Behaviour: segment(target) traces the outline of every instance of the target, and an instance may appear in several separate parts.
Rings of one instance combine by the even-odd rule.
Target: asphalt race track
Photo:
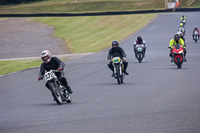
[[[0,132],[3,133],[87,133],[200,133],[200,75],[200,41],[196,44],[192,39],[192,31],[195,25],[199,27],[200,21],[199,16],[200,12],[189,12],[187,13],[167,13],[161,14],[151,23],[140,31],[121,42],[120,46],[123,47],[127,55],[127,59],[129,63],[128,69],[129,75],[125,77],[124,84],[118,85],[116,80],[111,77],[111,71],[108,69],[106,56],[107,56],[108,49],[82,58],[70,60],[66,64],[65,70],[66,76],[74,92],[72,96],[72,104],[57,105],[54,101],[49,91],[44,87],[45,81],[38,82],[37,79],[39,68],[31,69],[0,77]],[[183,14],[187,17],[186,24],[187,60],[187,62],[183,64],[181,69],[177,69],[176,65],[170,62],[168,46],[170,40],[177,31],[180,23],[180,18]],[[140,63],[134,58],[133,49],[133,42],[138,35],[142,35],[148,45],[145,59]]]

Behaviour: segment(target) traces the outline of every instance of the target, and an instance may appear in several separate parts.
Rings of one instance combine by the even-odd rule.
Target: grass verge
[[[130,11],[137,10],[156,9],[164,9],[165,5],[164,0],[108,0],[110,1],[102,0],[45,0],[45,1],[30,3],[25,4],[9,5],[4,5],[0,6],[0,10],[1,14],[5,14],[9,13],[14,14],[23,14],[42,13],[75,13],[92,12],[96,12],[115,11]]]
[[[11,61],[0,61],[0,75],[4,75],[5,74],[14,72],[30,68],[32,68],[40,66],[42,62],[41,60],[13,60]]]
[[[68,48],[70,48],[72,52],[77,53],[95,52],[100,51],[110,46],[113,39],[114,40],[118,40],[120,41],[129,36],[139,29],[143,27],[151,20],[156,17],[156,14],[137,14],[133,15],[129,15],[107,16],[98,16],[70,17],[62,17],[40,18],[33,18],[33,21],[40,22],[53,26],[55,29],[55,34],[53,34],[57,37],[63,38],[67,44]]]

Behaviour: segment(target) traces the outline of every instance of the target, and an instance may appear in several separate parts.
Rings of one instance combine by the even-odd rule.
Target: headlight
[[[183,53],[183,50],[182,50],[178,52],[179,54]]]

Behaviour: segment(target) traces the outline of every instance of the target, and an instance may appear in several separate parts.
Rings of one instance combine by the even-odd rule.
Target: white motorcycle
[[[50,92],[51,90],[52,95],[54,98],[54,99],[58,105],[60,105],[64,102],[71,103],[71,97],[67,91],[66,92],[66,87],[62,85],[62,84],[58,79],[56,75],[55,76],[54,72],[61,72],[57,70],[50,70],[50,71],[45,73],[43,78],[44,78],[49,86]]]
[[[195,30],[194,32],[193,39],[195,42],[196,44],[199,39],[199,36],[197,31]]]
[[[136,51],[135,56],[138,60],[140,64],[141,63],[144,57],[144,48],[145,48],[144,44],[138,44],[140,45],[135,45],[134,49],[135,47],[135,53]]]

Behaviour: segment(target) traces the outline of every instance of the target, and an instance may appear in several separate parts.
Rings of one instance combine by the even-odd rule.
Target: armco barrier
[[[175,9],[177,10],[171,9],[154,10],[132,11],[127,11],[111,12],[104,12],[88,13],[48,13],[32,14],[0,14],[0,17],[63,17],[80,16],[98,16],[105,15],[103,16],[108,15],[121,15],[134,14],[155,13],[172,12],[189,12],[200,11],[200,8],[181,8],[179,9]]]

